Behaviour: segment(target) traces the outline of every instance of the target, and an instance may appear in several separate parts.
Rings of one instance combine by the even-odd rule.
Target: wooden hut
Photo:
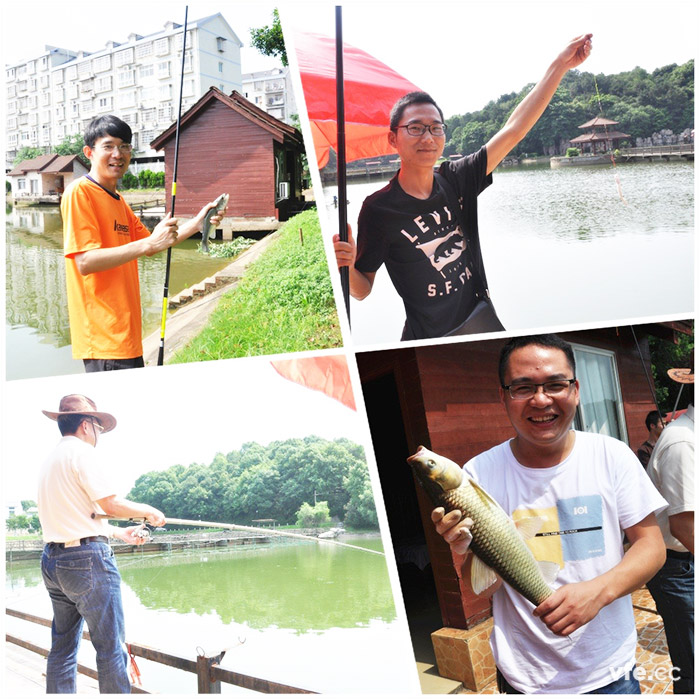
[[[480,690],[495,674],[488,646],[491,613],[490,600],[475,597],[468,583],[458,578],[448,545],[436,534],[429,515],[433,508],[422,488],[415,481],[405,459],[423,445],[460,464],[515,435],[499,397],[498,358],[504,339],[405,348],[357,354],[357,359],[386,511],[415,650],[427,647],[431,638],[439,671],[444,676],[458,680],[473,690]],[[676,333],[692,333],[691,322],[670,322],[632,327],[620,327],[562,333],[562,337],[574,346],[582,398],[574,426],[579,429],[608,434],[623,440],[635,450],[647,437],[644,418],[655,407],[645,369],[650,367],[648,335],[673,339]]]
[[[228,95],[213,87],[181,117],[176,196],[176,215],[191,216],[197,213],[203,205],[225,192],[230,194],[226,220],[238,220],[240,230],[260,228],[261,223],[284,221],[303,208],[301,157],[305,150],[300,131],[264,112],[235,91]],[[151,143],[152,148],[165,151],[165,191],[169,201],[173,172],[176,124],[172,125]]]
[[[575,147],[581,147],[582,152],[589,152],[594,155],[599,152],[605,152],[610,151],[616,148],[622,138],[630,138],[628,134],[612,129],[612,127],[617,126],[618,122],[601,117],[597,117],[577,127],[580,129],[588,129],[585,133],[571,140],[570,144]]]

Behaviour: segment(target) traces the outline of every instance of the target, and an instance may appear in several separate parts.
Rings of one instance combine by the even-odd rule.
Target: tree
[[[280,58],[283,66],[287,66],[288,62],[282,29],[277,8],[273,9],[273,18],[272,25],[259,28],[251,28],[250,33],[251,41],[251,45],[264,55],[269,56],[276,56]]]
[[[652,371],[656,393],[657,402],[662,412],[667,413],[671,412],[680,392],[681,398],[677,408],[682,409],[686,407],[693,394],[693,385],[683,385],[675,382],[667,375],[667,370],[671,368],[691,368],[694,348],[694,336],[688,336],[684,334],[678,334],[678,339],[676,343],[651,336],[649,338],[649,343],[652,365]]]
[[[24,161],[33,159],[45,154],[44,153],[44,149],[37,147],[23,147],[18,151],[16,156],[13,161],[13,165],[17,165]]]
[[[85,145],[83,135],[79,133],[66,136],[59,145],[52,149],[52,152],[62,155],[78,155],[82,163],[88,167],[90,166],[90,160],[83,154],[83,149]]]

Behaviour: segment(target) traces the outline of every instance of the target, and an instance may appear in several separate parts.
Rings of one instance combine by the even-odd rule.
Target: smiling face
[[[127,171],[131,157],[131,153],[120,150],[119,146],[124,144],[121,138],[109,135],[105,135],[96,139],[93,147],[84,146],[83,151],[91,163],[90,175],[100,184],[111,191],[116,191],[117,182]]]
[[[512,399],[508,392],[501,388],[500,395],[511,423],[517,435],[512,444],[514,454],[524,465],[533,467],[554,466],[564,459],[572,449],[575,437],[570,430],[579,401],[579,385],[576,381],[568,390],[554,396],[545,395],[542,387],[538,387],[536,393],[527,400]],[[504,385],[527,383],[538,384],[549,381],[571,379],[574,374],[563,350],[535,345],[529,345],[512,351],[505,372]]]
[[[398,152],[401,158],[401,167],[433,167],[445,148],[445,136],[434,136],[427,129],[422,136],[411,136],[404,127],[389,132],[389,142]],[[414,123],[428,126],[442,123],[442,119],[438,110],[432,103],[417,103],[407,106],[404,110],[399,123],[399,128]]]

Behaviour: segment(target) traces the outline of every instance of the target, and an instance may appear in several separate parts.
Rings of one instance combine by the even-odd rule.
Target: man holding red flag
[[[349,230],[347,243],[334,236],[334,245],[338,267],[349,266],[350,294],[359,301],[370,295],[377,270],[384,264],[397,291],[404,303],[407,317],[401,340],[407,340],[504,330],[491,304],[478,238],[477,197],[492,181],[492,171],[532,128],[547,107],[565,73],[585,61],[591,50],[591,34],[585,34],[571,41],[552,63],[542,79],[515,109],[502,129],[477,152],[452,162],[445,161],[436,172],[434,168],[445,147],[445,125],[442,111],[426,92],[413,92],[402,97],[392,108],[388,138],[401,157],[401,168],[387,185],[364,201],[358,220],[357,246]]]

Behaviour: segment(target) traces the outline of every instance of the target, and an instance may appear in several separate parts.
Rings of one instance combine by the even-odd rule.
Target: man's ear
[[[396,137],[397,135],[395,131],[390,130],[387,136],[389,144],[395,149],[396,149]]]
[[[92,157],[92,153],[93,151],[91,147],[87,145],[84,145],[82,151],[86,158],[91,161]]]

